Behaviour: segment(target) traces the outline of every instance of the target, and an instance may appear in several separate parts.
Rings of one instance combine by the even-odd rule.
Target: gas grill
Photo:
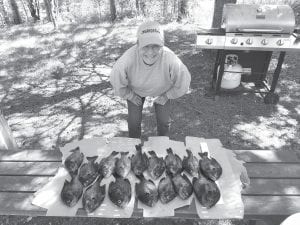
[[[237,4],[225,4],[223,11],[221,28],[201,29],[197,30],[197,40],[196,44],[197,48],[206,49],[218,49],[214,69],[212,83],[212,87],[214,94],[218,94],[223,90],[229,89],[236,85],[226,85],[223,75],[231,75],[235,73],[241,77],[241,82],[253,82],[256,88],[255,92],[265,93],[264,101],[268,104],[276,104],[280,97],[274,93],[286,52],[289,51],[300,51],[300,41],[299,30],[295,25],[295,18],[293,10],[289,5],[259,5]],[[271,86],[268,83],[266,78],[269,65],[273,52],[279,52],[278,62],[273,75]],[[237,61],[229,66],[228,62],[232,63],[231,57],[236,55]],[[241,66],[242,70],[228,70],[238,66],[235,65]],[[260,91],[261,87],[268,91]]]

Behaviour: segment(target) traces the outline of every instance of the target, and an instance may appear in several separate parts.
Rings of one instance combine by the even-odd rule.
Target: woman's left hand
[[[168,100],[167,96],[164,94],[162,95],[157,97],[154,101],[154,103],[162,105],[164,105]]]

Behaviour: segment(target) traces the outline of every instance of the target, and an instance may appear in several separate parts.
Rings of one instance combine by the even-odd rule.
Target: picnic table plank
[[[299,212],[300,206],[300,196],[242,196],[245,207],[245,214],[250,215],[290,215]]]
[[[54,150],[52,151],[48,150],[50,151],[43,150],[45,151],[37,150],[31,150],[17,151],[13,151],[9,150],[11,151],[0,151],[0,162],[3,161],[15,161],[19,162],[22,161],[48,161],[52,162],[54,161],[61,162],[62,153],[59,151]]]
[[[0,175],[12,176],[15,175],[33,175],[38,176],[36,175],[49,176],[53,176],[55,175],[58,168],[62,165],[61,162],[11,162],[1,162],[0,165]]]
[[[260,178],[258,179],[251,179],[251,184],[247,188],[242,191],[242,194],[247,195],[299,195],[300,197],[300,179],[266,179]]]
[[[300,207],[300,196],[242,196],[245,206],[245,214],[250,215],[290,215],[297,212]],[[39,214],[41,215],[45,215],[46,210],[31,204],[33,197],[32,193],[6,193],[0,192],[0,200],[2,204],[0,204],[0,215],[35,215]],[[195,218],[198,216],[196,214],[192,213],[188,210],[184,209],[178,209],[176,214],[180,217],[185,215],[183,214],[189,215],[190,218],[194,214]],[[137,210],[137,214],[136,212],[135,215],[139,215],[141,210]],[[81,212],[79,212],[78,215],[85,215]]]
[[[244,166],[246,167],[248,175],[251,178],[299,178],[300,176],[300,164],[298,163],[288,163],[282,164],[284,163],[245,163]]]
[[[272,163],[281,162],[300,163],[300,160],[295,152],[287,151],[282,151],[262,150],[234,150],[234,152],[237,156],[237,158],[242,160],[246,162],[252,162],[250,163],[257,162],[274,162]]]
[[[29,192],[33,192],[37,191],[46,184],[47,184],[51,177],[47,176],[0,176],[0,192],[6,192],[4,191],[10,192],[14,191],[17,192],[17,191],[21,192],[25,191]]]

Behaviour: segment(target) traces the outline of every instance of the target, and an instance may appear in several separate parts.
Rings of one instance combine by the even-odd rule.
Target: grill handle
[[[237,28],[237,31],[242,32],[249,32],[253,33],[257,32],[266,33],[282,33],[283,30],[281,28],[277,29],[262,29],[246,28]]]

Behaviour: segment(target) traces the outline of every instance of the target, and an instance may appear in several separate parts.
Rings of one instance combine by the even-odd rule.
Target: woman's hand
[[[154,103],[162,105],[166,105],[165,104],[168,100],[167,96],[164,94],[162,95],[157,97],[154,101]]]
[[[142,98],[138,95],[134,93],[133,92],[133,96],[132,97],[128,99],[130,101],[136,105],[138,106],[142,105]]]

